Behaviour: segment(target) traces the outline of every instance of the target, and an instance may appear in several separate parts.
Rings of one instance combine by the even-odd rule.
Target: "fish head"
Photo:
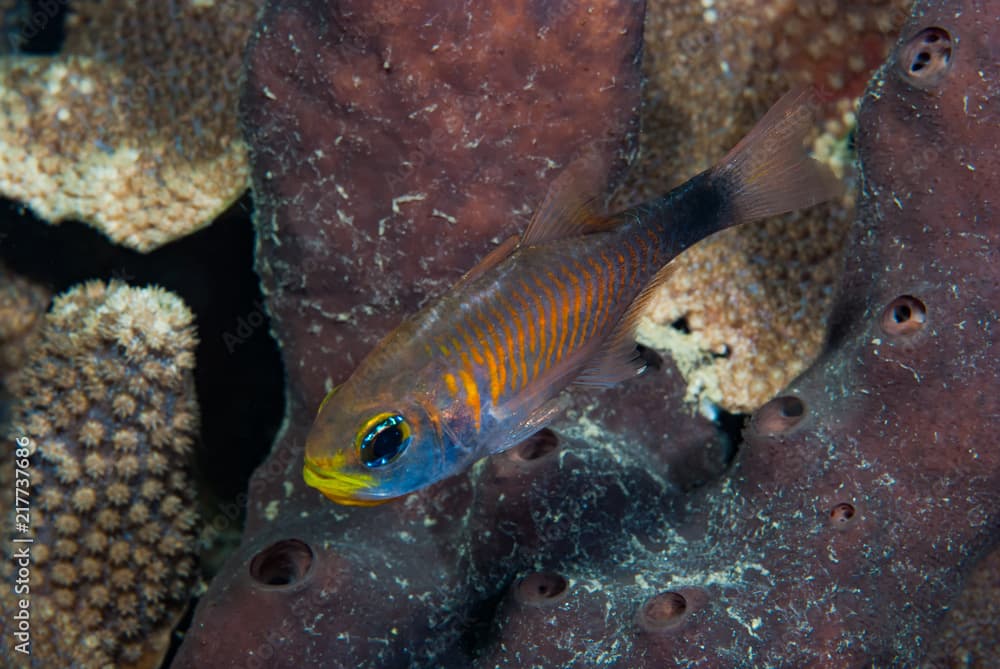
[[[361,398],[346,387],[331,392],[324,401],[306,441],[304,472],[305,482],[336,503],[357,506],[378,505],[425,487],[445,477],[445,454],[449,449],[450,437],[431,404],[413,398],[378,396]]]

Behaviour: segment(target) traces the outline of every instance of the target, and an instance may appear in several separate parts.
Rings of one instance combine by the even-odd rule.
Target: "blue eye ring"
[[[377,468],[387,465],[395,460],[406,450],[412,439],[412,431],[409,424],[403,416],[393,413],[381,413],[366,421],[358,433],[356,443],[360,460],[367,468]]]

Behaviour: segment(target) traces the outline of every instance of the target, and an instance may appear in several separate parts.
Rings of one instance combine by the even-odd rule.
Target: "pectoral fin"
[[[519,443],[545,427],[559,414],[565,410],[569,403],[569,398],[564,394],[560,394],[544,403],[536,409],[523,421],[510,431],[506,437],[499,442],[499,448],[491,449],[492,453],[502,452]]]

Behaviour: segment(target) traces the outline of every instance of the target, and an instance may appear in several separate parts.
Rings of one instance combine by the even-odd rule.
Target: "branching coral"
[[[236,97],[241,55],[258,3],[227,0],[211,3],[188,0],[173,3],[81,0],[73,2],[66,24],[67,39],[62,54],[52,57],[5,57],[0,62],[0,193],[27,203],[41,217],[54,222],[75,217],[91,223],[115,241],[145,252],[208,224],[247,187],[247,155],[236,124]]]
[[[177,618],[185,610],[195,576],[197,518],[187,456],[199,423],[192,378],[195,338],[191,313],[176,296],[159,289],[93,282],[77,287],[56,299],[17,386],[20,397],[11,438],[27,438],[31,444],[31,565],[32,666],[158,667]],[[5,620],[11,620],[19,599],[9,587],[1,598]],[[11,509],[12,467],[2,471],[5,510]],[[4,560],[4,580],[9,580],[15,561]],[[5,643],[8,661],[13,661],[13,648]],[[25,546],[7,542],[7,552]]]

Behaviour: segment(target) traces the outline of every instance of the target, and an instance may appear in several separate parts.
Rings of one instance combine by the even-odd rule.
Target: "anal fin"
[[[518,423],[500,442],[498,448],[492,449],[493,453],[502,452],[519,443],[545,427],[557,416],[565,411],[571,401],[566,395],[562,393],[548,400],[529,414],[525,420]]]

